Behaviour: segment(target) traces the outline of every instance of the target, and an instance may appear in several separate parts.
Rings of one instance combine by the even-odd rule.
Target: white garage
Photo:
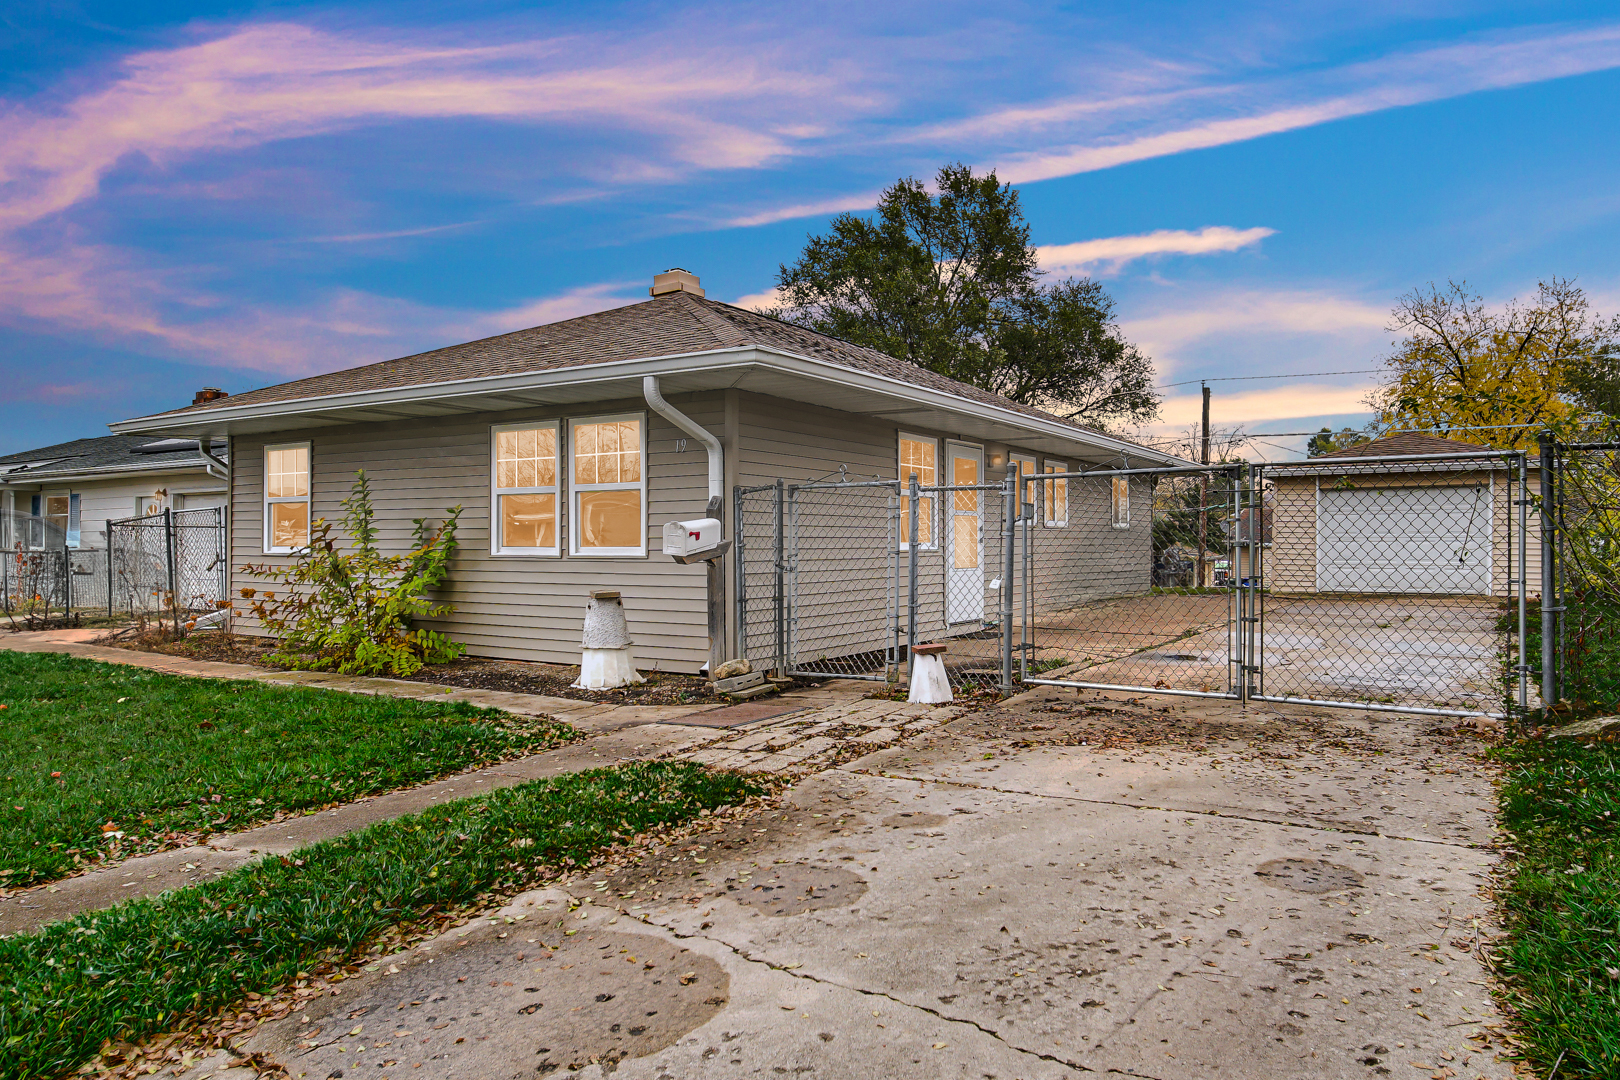
[[[1493,490],[1489,474],[1466,486],[1363,487],[1317,491],[1316,589],[1320,592],[1348,592],[1488,595],[1491,591]]]

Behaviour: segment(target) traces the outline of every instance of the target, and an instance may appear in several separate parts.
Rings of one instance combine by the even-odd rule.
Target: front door
[[[952,491],[949,503],[947,570],[947,622],[953,625],[981,621],[984,615],[984,591],[982,527],[983,491]],[[983,462],[982,449],[947,442],[950,486],[978,485],[982,483]]]

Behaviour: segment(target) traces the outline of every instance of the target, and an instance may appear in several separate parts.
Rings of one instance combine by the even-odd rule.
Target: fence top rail
[[[1213,473],[1239,473],[1247,466],[1243,463],[1231,463],[1217,464],[1155,468],[1125,469],[1101,469],[1055,473],[1037,473],[1019,474],[1021,482],[1036,482],[1063,479],[1099,478],[1122,476],[1153,475],[1193,475]]]
[[[1467,463],[1483,460],[1501,460],[1505,462],[1517,462],[1527,457],[1524,451],[1483,450],[1475,452],[1461,452],[1441,454],[1420,454],[1310,459],[1298,462],[1275,462],[1257,463],[1257,467],[1269,471],[1283,470],[1292,471],[1333,471],[1344,465],[1362,466],[1398,463],[1416,465],[1426,464]]]
[[[991,484],[967,485],[919,485],[918,490],[919,494],[924,495],[943,493],[971,491],[998,493],[1005,491],[1004,481]],[[909,487],[902,490],[902,494],[909,494]]]
[[[875,480],[867,481],[833,482],[827,483],[817,482],[787,485],[787,491],[792,492],[811,490],[815,491],[828,490],[841,490],[859,488],[884,488],[897,491],[901,488],[902,484],[900,480]]]
[[[776,490],[776,483],[766,484],[767,485],[745,487],[741,486],[734,487],[734,494],[741,495],[747,495]]]
[[[1620,450],[1620,442],[1593,442],[1589,443],[1556,443],[1556,450],[1560,452],[1571,451],[1583,452],[1610,451]]]

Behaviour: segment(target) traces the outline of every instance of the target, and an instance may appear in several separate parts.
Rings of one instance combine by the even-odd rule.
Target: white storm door
[[[949,625],[980,621],[984,618],[985,595],[983,566],[984,556],[982,535],[983,491],[951,491],[948,503],[947,537],[948,545],[946,615]],[[949,485],[977,485],[982,483],[983,458],[981,449],[947,442]]]

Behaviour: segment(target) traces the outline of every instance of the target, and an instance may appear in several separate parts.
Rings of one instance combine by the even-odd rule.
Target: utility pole
[[[1199,512],[1198,521],[1197,586],[1202,589],[1207,586],[1206,554],[1207,544],[1209,476],[1206,472],[1200,478]],[[1202,387],[1201,452],[1201,464],[1209,465],[1211,451],[1210,412],[1211,390],[1205,382]]]

